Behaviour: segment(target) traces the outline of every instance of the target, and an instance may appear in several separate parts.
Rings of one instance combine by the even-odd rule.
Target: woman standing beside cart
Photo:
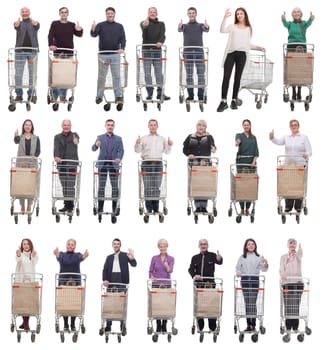
[[[256,168],[256,161],[259,156],[259,152],[258,147],[256,136],[252,133],[251,126],[251,121],[248,119],[244,119],[242,124],[244,131],[241,133],[237,133],[235,137],[235,143],[238,148],[238,151],[236,156],[237,172],[255,172]],[[241,215],[249,215],[249,209],[251,205],[251,202],[240,202]]]

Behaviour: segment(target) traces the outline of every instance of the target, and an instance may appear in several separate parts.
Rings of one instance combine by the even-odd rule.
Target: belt
[[[144,164],[160,164],[163,162],[161,160],[157,161],[152,161],[146,160],[148,161],[143,161]]]

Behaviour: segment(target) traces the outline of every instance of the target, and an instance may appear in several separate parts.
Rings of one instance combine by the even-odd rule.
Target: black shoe
[[[228,106],[227,102],[221,101],[220,104],[217,109],[217,112],[222,112],[228,108]]]
[[[65,324],[64,328],[64,332],[69,332],[69,326],[68,325],[66,326]]]
[[[117,103],[123,103],[123,97],[121,96],[115,98],[115,103],[119,104]]]
[[[248,327],[247,325],[247,329],[246,327],[245,332],[252,332],[253,331],[253,327],[249,325]]]
[[[152,95],[148,95],[146,98],[146,100],[152,100]]]
[[[192,96],[188,96],[186,99],[186,101],[193,101],[194,99],[194,97]]]
[[[161,329],[163,333],[167,333],[167,322],[168,321],[164,320],[163,319]]]
[[[201,212],[201,208],[199,207],[197,207],[195,211],[196,213],[200,213]]]
[[[106,324],[105,331],[106,332],[111,332],[111,326],[109,323],[107,326]]]
[[[287,212],[287,213],[291,211],[293,209],[289,208],[285,208],[285,212]]]
[[[160,100],[162,99],[160,98],[163,97],[163,101],[169,100],[172,98],[164,94],[163,95],[163,96],[160,95],[162,94],[157,94],[157,99]]]
[[[297,98],[296,94],[294,91],[292,94],[292,99],[294,102]]]
[[[230,107],[230,108],[234,110],[238,109],[237,102],[234,98],[231,102]]]
[[[96,104],[100,104],[103,100],[103,99],[104,98],[100,97],[97,96],[95,100]]]
[[[204,207],[202,208],[201,209],[203,213],[208,213],[207,208]]]
[[[59,212],[63,213],[69,210],[65,205],[63,208],[59,209]]]
[[[301,93],[297,93],[296,98],[297,100],[301,101],[302,100]]]
[[[204,101],[204,96],[198,96],[198,100],[200,101]]]
[[[156,330],[157,333],[160,333],[161,331],[161,325],[158,324]]]
[[[75,325],[73,326],[71,326],[71,330],[72,332],[76,332],[76,328]]]
[[[17,95],[13,100],[15,102],[19,102],[23,101],[23,97],[21,95]]]

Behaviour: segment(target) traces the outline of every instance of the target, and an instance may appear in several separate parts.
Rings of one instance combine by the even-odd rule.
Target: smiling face
[[[299,122],[296,120],[291,120],[290,123],[290,128],[293,135],[297,134],[299,131]]]
[[[167,242],[162,240],[162,241],[159,242],[158,247],[161,255],[165,255],[167,252],[168,244]]]
[[[152,7],[148,9],[148,15],[149,19],[154,20],[157,18],[157,9],[154,7]]]
[[[195,22],[196,20],[196,18],[197,14],[195,10],[189,10],[187,14],[188,14],[189,21],[191,22]]]
[[[296,252],[297,244],[298,243],[294,240],[290,240],[288,243],[288,248],[290,253],[292,253]]]
[[[23,20],[25,20],[29,18],[30,16],[30,10],[27,8],[25,7],[20,10],[20,14]]]
[[[208,249],[208,241],[204,239],[199,241],[199,245],[200,253],[205,253]]]
[[[256,246],[254,241],[250,240],[249,240],[246,245],[246,248],[249,253],[253,253],[255,250]]]
[[[245,21],[245,14],[243,10],[239,9],[238,11],[237,9],[235,16],[237,20],[238,23],[244,23]]]
[[[22,245],[24,253],[25,252],[30,252],[31,248],[31,247],[28,240],[23,240]]]
[[[62,129],[64,134],[68,134],[71,130],[71,121],[69,120],[64,120],[62,124]]]
[[[197,130],[197,134],[200,135],[204,135],[206,132],[207,125],[205,121],[201,120],[200,119],[197,123],[196,130]]]
[[[151,134],[156,134],[158,127],[158,125],[157,121],[154,120],[150,120],[148,124],[148,127]]]
[[[292,17],[294,21],[300,21],[302,17],[302,11],[298,8],[294,8],[292,12]]]
[[[106,13],[106,18],[108,22],[114,22],[115,16],[115,12],[112,10],[107,10]]]
[[[248,121],[244,121],[242,126],[243,126],[244,131],[245,133],[249,133],[250,129],[251,129],[251,125]]]
[[[23,132],[26,133],[30,133],[32,130],[32,122],[29,120],[28,120],[24,122],[23,128]]]
[[[114,251],[114,253],[118,253],[120,250],[121,246],[121,242],[117,240],[113,240],[112,245],[112,247]]]
[[[76,247],[76,242],[73,240],[68,240],[66,246],[67,253],[68,252],[74,252]]]
[[[114,127],[115,125],[113,121],[107,121],[105,125],[107,133],[108,134],[112,134],[114,130]]]

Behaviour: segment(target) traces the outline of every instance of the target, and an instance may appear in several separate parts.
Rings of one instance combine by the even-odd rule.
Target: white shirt
[[[158,160],[162,160],[162,153],[169,154],[171,150],[171,146],[170,145],[169,146],[167,141],[164,137],[157,134],[150,134],[143,136],[141,139],[141,143],[139,144],[135,144],[135,152],[140,153],[141,153],[141,157],[143,160],[154,159]]]
[[[119,253],[115,253],[117,254],[114,254],[114,257],[112,271],[114,273],[120,273],[121,271],[119,261]]]

